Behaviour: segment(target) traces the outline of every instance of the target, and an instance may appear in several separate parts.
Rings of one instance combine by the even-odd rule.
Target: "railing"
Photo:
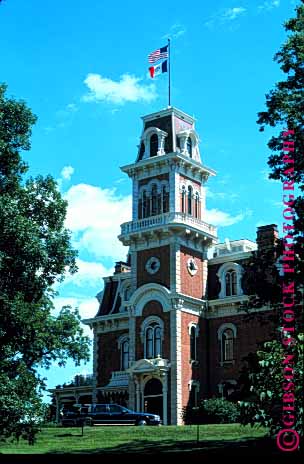
[[[211,235],[216,235],[216,227],[213,226],[199,219],[183,213],[179,212],[172,213],[168,213],[128,222],[121,224],[121,234],[124,235],[145,230],[157,226],[165,225],[175,223],[179,223],[191,226],[199,230],[207,233]]]

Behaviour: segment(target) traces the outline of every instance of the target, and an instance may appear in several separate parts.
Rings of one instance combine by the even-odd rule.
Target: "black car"
[[[63,412],[63,416],[61,422],[63,426],[91,425],[97,424],[114,425],[124,424],[125,425],[161,425],[161,420],[159,415],[142,412],[135,412],[117,404],[96,404],[94,405],[90,405],[83,407],[75,408],[71,411]]]

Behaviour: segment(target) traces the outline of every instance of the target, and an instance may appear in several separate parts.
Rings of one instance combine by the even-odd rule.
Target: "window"
[[[121,348],[121,370],[124,370],[128,368],[129,366],[129,342],[130,341],[126,340],[122,343]]]
[[[191,159],[192,157],[192,141],[190,137],[188,137],[186,143],[186,148],[188,153]]]
[[[169,193],[166,186],[163,186],[162,189],[162,212],[165,213],[169,211]]]
[[[220,363],[222,364],[226,362],[230,362],[230,363],[234,361],[234,355],[235,351],[234,344],[236,337],[237,333],[237,329],[235,325],[231,323],[224,323],[218,330],[218,339],[220,346]]]
[[[198,218],[199,216],[199,196],[198,192],[196,192],[195,197],[195,218]]]
[[[221,284],[221,288],[218,296],[221,298],[240,296],[242,296],[243,292],[241,282],[242,284],[242,278],[244,271],[243,267],[239,264],[235,262],[227,262],[222,264],[218,270],[217,275]]]
[[[196,327],[193,325],[190,330],[190,360],[196,360]]]
[[[145,152],[145,147],[144,142],[141,142],[139,153],[138,161],[142,160]]]
[[[148,359],[155,358],[162,355],[162,344],[161,329],[159,325],[151,325],[146,329],[145,346],[145,357]]]
[[[146,358],[153,358],[153,329],[150,327],[149,327],[146,332]]]
[[[152,186],[151,195],[151,215],[157,215],[158,213],[157,202],[158,204],[157,191],[157,187],[154,183]]]
[[[223,362],[228,361],[232,361],[234,357],[233,356],[233,351],[234,337],[233,332],[231,329],[227,329],[223,332],[222,337],[222,360]]]
[[[193,190],[191,186],[189,186],[188,189],[188,214],[191,215],[192,215],[192,192]]]
[[[184,185],[182,188],[182,213],[185,213],[186,211],[186,190]]]
[[[225,278],[225,282],[226,296],[233,296],[237,295],[237,275],[236,271],[232,270],[228,270],[226,273]]]
[[[158,138],[157,134],[153,134],[150,139],[150,157],[153,157],[157,155],[158,149]]]

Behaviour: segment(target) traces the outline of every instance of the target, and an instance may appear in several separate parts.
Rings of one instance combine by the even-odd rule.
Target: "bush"
[[[240,417],[240,413],[238,404],[232,402],[224,399],[214,398],[216,399],[207,399],[202,401],[200,405],[196,408],[188,407],[184,408],[183,415],[183,419],[186,424],[215,424],[234,423],[239,422]]]

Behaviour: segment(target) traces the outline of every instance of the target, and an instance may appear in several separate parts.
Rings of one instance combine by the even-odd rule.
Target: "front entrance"
[[[163,421],[163,399],[162,384],[159,379],[153,378],[146,383],[144,391],[144,411],[150,413],[159,415]]]

